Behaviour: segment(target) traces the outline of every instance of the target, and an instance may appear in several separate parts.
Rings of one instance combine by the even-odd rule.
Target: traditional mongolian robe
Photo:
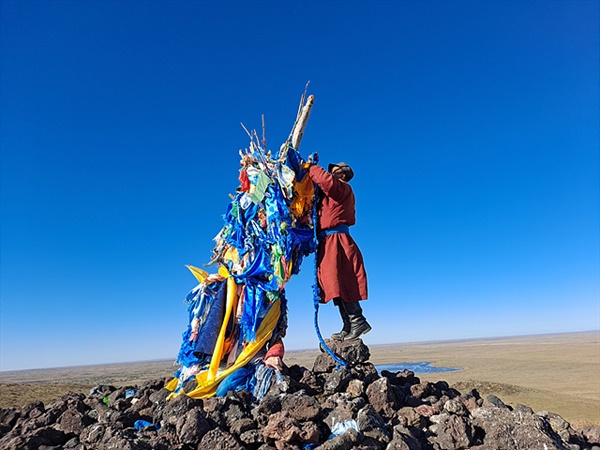
[[[340,297],[345,302],[351,303],[368,299],[367,278],[362,255],[357,245],[348,232],[348,227],[355,224],[355,198],[351,186],[346,182],[335,178],[318,165],[314,165],[309,168],[309,175],[322,191],[318,206],[318,222],[319,242],[317,255],[318,275],[322,303]]]

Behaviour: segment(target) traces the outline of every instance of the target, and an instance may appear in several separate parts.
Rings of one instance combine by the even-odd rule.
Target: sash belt
[[[338,233],[346,234],[350,234],[349,230],[349,226],[345,224],[342,224],[337,226],[322,230],[318,233],[318,239],[321,240],[327,236]]]

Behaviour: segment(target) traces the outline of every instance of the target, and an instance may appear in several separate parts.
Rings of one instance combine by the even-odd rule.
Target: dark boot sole
[[[344,338],[344,341],[350,341],[359,339],[362,336],[366,334],[372,330],[372,328],[371,326],[367,324],[367,326],[364,331],[361,331],[359,335],[355,337],[351,337],[347,336]]]
[[[335,333],[331,335],[331,339],[338,341],[342,341],[344,340],[347,333]]]

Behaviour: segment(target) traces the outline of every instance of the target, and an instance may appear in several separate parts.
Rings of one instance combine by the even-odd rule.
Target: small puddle
[[[431,365],[431,362],[401,362],[403,363],[387,364],[381,364],[375,366],[379,374],[384,370],[395,373],[398,372],[402,372],[403,370],[407,370],[411,371],[415,374],[424,374],[442,372],[448,372],[462,370],[461,368],[456,368],[436,367]]]

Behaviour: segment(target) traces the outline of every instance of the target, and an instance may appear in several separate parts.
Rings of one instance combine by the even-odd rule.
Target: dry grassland
[[[451,342],[421,343],[371,347],[371,361],[376,364],[423,361],[430,361],[437,367],[461,367],[460,371],[418,375],[422,380],[433,381],[444,380],[463,393],[475,387],[483,395],[494,394],[510,405],[521,403],[529,406],[537,412],[548,411],[559,414],[577,428],[589,425],[600,425],[600,332],[580,333],[519,337]]]
[[[483,396],[494,394],[510,405],[520,403],[532,407],[536,412],[549,411],[559,414],[577,428],[589,425],[600,425],[600,332],[579,333],[475,340],[383,345],[371,345],[371,361],[375,364],[427,361],[438,367],[461,367],[459,371],[418,375],[422,380],[433,381],[445,380],[463,393],[475,387]],[[99,384],[111,384],[116,386],[133,385],[152,379],[169,378],[176,369],[171,360],[136,363],[6,372],[0,372],[0,407],[19,406],[35,400],[40,400],[46,403],[56,399],[68,391],[89,393],[90,388]],[[286,365],[300,364],[310,369],[318,350],[290,351],[286,356]]]

